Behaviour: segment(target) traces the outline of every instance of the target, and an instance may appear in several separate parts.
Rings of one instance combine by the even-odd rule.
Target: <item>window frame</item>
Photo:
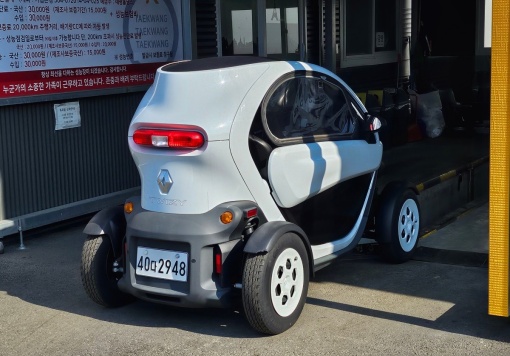
[[[401,26],[399,26],[401,19],[400,8],[401,4],[400,0],[395,0],[395,50],[391,51],[382,51],[376,52],[375,49],[375,0],[371,0],[372,4],[372,26],[371,30],[372,40],[372,54],[356,55],[347,56],[346,45],[346,36],[347,30],[346,25],[347,15],[346,10],[347,4],[347,0],[341,0],[341,15],[340,38],[341,57],[340,58],[340,67],[345,68],[381,64],[394,63],[398,62],[398,55],[400,51],[402,32]]]
[[[485,47],[484,42],[485,33],[486,25],[485,21],[487,17],[485,13],[486,7],[485,8],[486,1],[493,1],[491,0],[477,0],[476,7],[477,5],[476,14],[477,12],[476,25],[476,55],[491,55],[491,47]],[[492,13],[490,17],[491,21],[491,30],[492,28]]]
[[[258,43],[257,50],[257,54],[251,54],[257,56],[275,58],[267,55],[266,41],[266,0],[255,0],[255,6],[251,8],[254,13],[256,30],[253,35],[256,39]],[[298,6],[298,20],[299,42],[298,47],[299,49],[298,58],[282,58],[282,60],[296,60],[305,61],[306,57],[306,41],[307,37],[306,30],[307,25],[306,12],[306,5],[304,0],[297,0]],[[223,35],[222,24],[222,15],[225,7],[221,0],[215,0],[216,12],[216,42],[218,56],[231,55],[223,53],[223,46],[222,39]]]
[[[298,71],[286,74],[281,77],[269,88],[260,105],[261,118],[263,129],[272,144],[278,147],[313,142],[340,141],[355,139],[360,135],[362,125],[364,109],[362,110],[343,85],[330,76],[321,73],[306,71]],[[330,134],[332,133],[284,138],[280,138],[274,135],[270,129],[268,124],[268,120],[266,112],[268,103],[273,94],[287,81],[298,78],[310,78],[322,80],[329,85],[338,89],[344,97],[350,113],[355,120],[354,124],[354,128],[351,133],[339,134]]]

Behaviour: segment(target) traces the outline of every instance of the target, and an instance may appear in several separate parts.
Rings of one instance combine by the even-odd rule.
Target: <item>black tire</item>
[[[245,314],[251,326],[258,331],[267,334],[273,335],[281,333],[290,328],[298,319],[304,306],[308,290],[309,276],[309,263],[306,248],[300,237],[292,233],[287,233],[280,237],[272,249],[267,254],[248,255],[246,259],[243,274],[243,280],[242,297]]]
[[[385,188],[382,194],[376,217],[376,234],[378,238],[384,258],[391,263],[402,263],[411,259],[418,245],[420,224],[420,211],[418,199],[414,191],[401,184],[396,184]]]
[[[114,253],[112,245],[108,236],[103,235],[101,236],[88,236],[84,243],[82,251],[81,272],[81,277],[84,288],[88,296],[95,302],[100,305],[107,307],[118,307],[126,304],[133,300],[133,297],[119,290],[117,284],[120,274],[113,272]]]

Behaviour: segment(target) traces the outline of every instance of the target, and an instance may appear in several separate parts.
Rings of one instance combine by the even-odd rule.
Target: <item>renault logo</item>
[[[157,181],[160,191],[163,194],[168,194],[169,191],[173,183],[169,173],[168,170],[164,169],[162,170],[161,170],[158,176]]]

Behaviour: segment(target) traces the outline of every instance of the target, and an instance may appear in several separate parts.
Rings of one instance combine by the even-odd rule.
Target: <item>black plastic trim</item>
[[[254,64],[274,61],[275,60],[264,57],[246,56],[227,56],[223,57],[213,57],[194,60],[171,63],[161,68],[162,71],[167,72],[189,72],[211,70]]]
[[[311,275],[313,275],[313,264],[314,266],[313,254],[310,243],[306,234],[300,227],[292,223],[285,221],[272,221],[264,224],[257,229],[249,238],[244,248],[244,253],[254,254],[267,253],[273,248],[277,241],[283,234],[291,232],[297,234],[302,239],[308,254],[310,270]]]
[[[126,221],[124,217],[124,211],[123,206],[117,206],[104,209],[95,214],[85,227],[83,233],[91,236],[108,235],[112,244],[115,258],[122,256],[122,242],[125,235],[126,227]]]

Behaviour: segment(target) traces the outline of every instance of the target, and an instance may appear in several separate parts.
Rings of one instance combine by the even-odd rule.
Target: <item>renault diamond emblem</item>
[[[160,191],[163,194],[168,194],[169,191],[173,183],[169,173],[168,170],[164,169],[162,170],[161,170],[158,176],[157,181]]]

